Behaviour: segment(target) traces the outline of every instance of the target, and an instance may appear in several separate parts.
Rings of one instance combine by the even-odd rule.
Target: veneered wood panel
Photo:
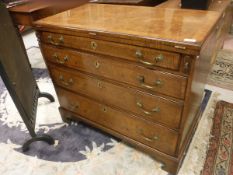
[[[152,123],[144,121],[140,119],[135,116],[119,111],[110,107],[83,97],[79,95],[66,91],[56,87],[56,88],[61,106],[86,118],[87,119],[97,123],[112,130],[114,130],[122,134],[130,137],[153,148],[160,150],[170,155],[174,155],[175,152],[178,135],[177,133],[173,131]]]
[[[219,13],[212,11],[203,11],[191,10],[163,8],[145,7],[105,5],[106,4],[87,4],[80,7],[37,21],[34,25],[38,28],[45,27],[62,28],[66,28],[67,30],[84,31],[103,33],[108,33],[113,36],[126,38],[131,36],[135,39],[140,38],[156,40],[161,41],[165,43],[169,41],[181,43],[201,46],[210,32],[212,28],[216,23],[217,19],[219,19],[220,15]]]
[[[105,55],[109,55],[114,57],[121,58],[140,63],[143,65],[153,67],[158,67],[167,68],[173,70],[179,70],[180,62],[180,54],[153,49],[148,49],[146,48],[127,45],[116,43],[98,40],[81,37],[75,37],[64,35],[52,33],[47,33],[45,32],[40,35],[41,42],[48,43],[55,45],[64,46],[85,51],[88,51],[94,53],[100,53]],[[75,52],[70,52],[74,57]],[[62,37],[62,42],[59,41]],[[75,55],[78,55],[77,51]]]
[[[160,71],[152,70],[147,69],[141,66],[119,62],[115,62],[111,60],[101,60],[97,60],[88,62],[92,64],[90,66],[83,69],[92,73],[94,73],[119,82],[126,83],[130,85],[155,94],[162,94],[167,95],[181,99],[184,99],[187,82],[187,78],[182,76],[176,75],[169,73]],[[100,71],[96,69],[96,66],[99,67]],[[91,66],[94,71],[91,72]],[[75,79],[75,75],[73,78]]]
[[[123,87],[119,85],[111,83],[95,77],[89,76],[79,72],[70,71],[69,69],[60,68],[49,64],[49,67],[53,80],[55,84],[62,87],[82,94],[95,99],[103,103],[112,105],[140,116],[145,119],[154,122],[159,123],[177,130],[179,127],[182,112],[183,108],[183,102],[170,99],[147,93],[131,88],[127,87]]]

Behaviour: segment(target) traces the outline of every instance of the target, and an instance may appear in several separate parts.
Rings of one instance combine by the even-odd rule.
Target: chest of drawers
[[[216,25],[221,15],[216,12],[193,11],[161,8],[119,6],[96,4],[88,4],[51,17],[46,18],[35,23],[40,46],[55,87],[60,103],[60,111],[64,121],[75,120],[81,120],[101,129],[122,139],[148,153],[163,164],[162,168],[176,175],[181,164],[198,122],[199,107],[203,97],[205,83],[211,63],[212,53],[215,47],[214,43],[216,31]],[[202,23],[202,29],[197,28]]]

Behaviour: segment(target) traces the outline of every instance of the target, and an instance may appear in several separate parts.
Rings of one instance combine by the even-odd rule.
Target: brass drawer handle
[[[154,84],[155,85],[149,85],[145,83],[145,77],[140,75],[140,76],[137,77],[141,86],[146,88],[149,89],[153,89],[157,87],[161,87],[163,84],[164,83],[160,80],[156,80]]]
[[[159,140],[159,137],[157,136],[153,136],[155,137],[150,138],[146,136],[145,135],[141,129],[139,131],[139,135],[145,140],[149,142],[154,142]]]
[[[59,80],[63,85],[68,86],[72,86],[74,83],[73,79],[71,77],[67,82],[63,79],[65,78],[61,75],[59,76]]]
[[[70,105],[72,107],[70,108],[74,110],[75,108],[76,110],[79,109],[80,105],[79,107],[79,104],[74,104],[74,103]]]
[[[155,63],[148,62],[143,60],[143,56],[142,52],[138,50],[137,52],[136,50],[136,57],[138,58],[139,62],[145,65],[150,66],[154,66],[158,63],[163,61],[164,60],[164,56],[161,54],[155,57],[154,59]]]
[[[141,108],[144,113],[144,114],[149,115],[153,115],[151,114],[156,113],[160,112],[160,108],[158,107],[155,108],[150,111],[148,111],[145,109],[143,104],[139,102],[136,103],[139,108]]]
[[[51,44],[58,46],[64,43],[64,37],[62,36],[59,37],[58,42],[55,42],[52,36],[53,35],[48,35],[48,42]]]
[[[55,53],[53,56],[53,57],[56,61],[56,62],[60,64],[65,64],[68,60],[69,62],[69,57],[67,56],[64,57],[63,60],[60,60],[57,54]]]

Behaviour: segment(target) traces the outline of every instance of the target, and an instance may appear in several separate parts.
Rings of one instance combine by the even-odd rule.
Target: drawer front
[[[183,103],[169,100],[164,98],[146,93],[130,88],[128,88],[117,85],[82,74],[82,73],[65,70],[60,69],[56,67],[50,67],[51,72],[54,82],[58,85],[68,89],[88,96],[104,103],[107,104],[118,107],[127,111],[131,111],[135,114],[140,116],[147,120],[161,123],[169,127],[174,129],[178,129],[179,127],[180,120],[183,107]]]
[[[127,59],[133,61],[135,61],[147,66],[157,66],[174,70],[178,70],[180,65],[180,55],[176,53],[161,51],[153,49],[149,49],[141,47],[134,46],[121,44],[112,42],[97,40],[88,38],[72,36],[60,34],[58,34],[43,32],[41,35],[41,40],[44,42],[49,43],[53,45],[64,46],[77,49],[98,53],[115,57],[120,58]]]
[[[129,114],[124,112],[119,111],[114,109],[91,100],[78,95],[64,90],[60,88],[56,87],[56,88],[61,106],[62,107],[70,111],[74,112],[83,117],[91,121],[99,124],[105,127],[115,131],[121,134],[129,137],[151,147],[159,150],[165,153],[170,155],[174,155],[175,153],[178,135],[177,133],[164,127],[154,124],[147,122]]]
[[[90,73],[114,80],[129,84],[143,89],[145,90],[152,91],[166,95],[181,99],[184,99],[187,81],[186,77],[181,76],[155,70],[148,69],[144,67],[117,60],[104,57],[71,50],[67,49],[58,49],[50,47],[47,47],[47,45],[42,45],[43,52],[46,59],[50,61],[65,65],[69,67]]]

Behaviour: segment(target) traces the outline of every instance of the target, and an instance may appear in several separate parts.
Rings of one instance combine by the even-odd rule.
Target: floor
[[[217,87],[216,86],[206,85],[206,89],[212,90],[213,92],[217,92],[220,94],[219,99],[219,100],[223,100],[228,102],[233,103],[233,91],[228,90]],[[25,46],[28,51],[32,48],[34,47],[38,47],[39,46],[37,40],[37,39],[34,32],[33,31],[26,33],[23,37],[23,38]],[[43,60],[41,58],[33,59],[33,60],[29,58],[30,60],[30,62],[33,68],[44,68],[46,67]],[[223,49],[232,50],[233,53],[233,35],[228,35],[226,38]]]
[[[24,46],[25,44],[26,49],[28,49],[34,46],[38,47],[39,46],[38,43],[35,33],[33,31],[30,31],[26,32],[23,36]]]

